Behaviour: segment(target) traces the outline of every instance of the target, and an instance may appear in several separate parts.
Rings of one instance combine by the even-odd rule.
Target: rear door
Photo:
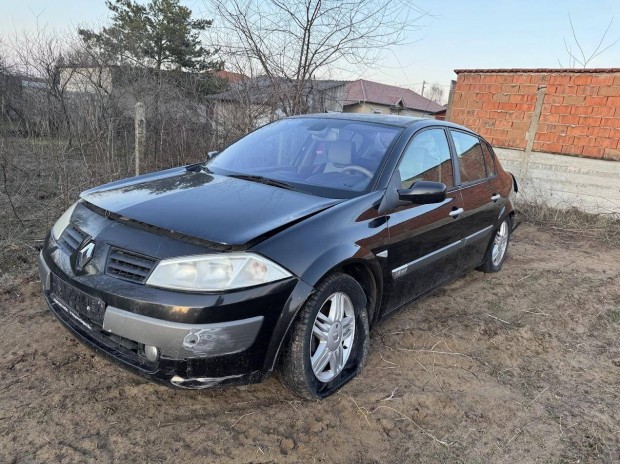
[[[459,257],[459,272],[464,272],[479,266],[482,262],[500,211],[499,195],[494,188],[494,182],[497,177],[493,158],[485,142],[472,134],[464,131],[450,129],[451,140],[458,162],[460,183],[459,188],[462,196],[464,212],[461,219],[460,227],[464,235],[463,242]]]
[[[461,235],[457,224],[461,220],[458,214],[463,207],[460,191],[455,184],[452,159],[446,132],[443,128],[429,128],[415,134],[404,150],[394,175],[400,175],[401,183],[400,188],[409,188],[415,181],[422,180],[442,182],[448,187],[447,199],[443,203],[425,205],[403,204],[387,212],[390,243],[387,255],[389,291],[387,309],[392,310],[413,299],[452,277],[459,271],[458,256]]]

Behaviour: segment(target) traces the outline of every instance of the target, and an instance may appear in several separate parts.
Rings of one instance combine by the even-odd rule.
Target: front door
[[[446,134],[443,128],[430,128],[416,134],[405,149],[394,175],[401,177],[401,188],[409,188],[415,181],[422,180],[442,182],[448,187],[447,199],[441,203],[424,205],[402,204],[387,213],[388,218],[389,244],[387,260],[388,264],[388,298],[387,311],[395,309],[454,276],[458,271],[458,254],[461,243],[458,229],[463,207],[460,190],[455,186],[452,162]]]

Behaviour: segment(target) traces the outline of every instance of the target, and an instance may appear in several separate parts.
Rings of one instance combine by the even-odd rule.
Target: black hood
[[[184,167],[111,183],[85,191],[81,195],[82,199],[102,209],[121,216],[169,231],[216,243],[230,245],[244,245],[262,236],[324,209],[341,201],[325,198],[250,181],[202,172],[187,171]]]

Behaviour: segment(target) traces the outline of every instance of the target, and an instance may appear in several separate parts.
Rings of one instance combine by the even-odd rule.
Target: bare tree
[[[425,97],[432,101],[439,104],[444,104],[444,100],[445,92],[443,87],[439,83],[435,83],[430,86],[428,93]]]
[[[617,43],[618,39],[611,42],[606,42],[608,34],[614,21],[614,17],[611,18],[607,26],[601,36],[596,46],[591,52],[586,51],[585,47],[578,38],[570,13],[568,14],[573,44],[564,37],[563,38],[565,49],[568,56],[567,68],[577,68],[575,67],[587,68],[592,61]],[[558,59],[559,66],[564,67],[561,61]]]
[[[245,57],[267,77],[283,112],[287,115],[308,112],[308,96],[311,92],[313,79],[325,77],[333,68],[378,66],[384,50],[396,45],[404,44],[410,31],[419,28],[419,20],[427,14],[405,0],[204,0],[212,9],[216,19],[213,29],[218,35],[216,44],[224,54]]]

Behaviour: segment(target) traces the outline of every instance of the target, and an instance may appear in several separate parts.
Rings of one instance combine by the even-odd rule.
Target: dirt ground
[[[531,225],[522,225],[515,234],[504,270],[494,275],[473,272],[379,325],[373,335],[369,362],[362,374],[337,395],[319,402],[303,402],[283,388],[275,377],[260,385],[205,391],[178,391],[147,382],[97,356],[74,340],[45,308],[34,271],[20,277],[0,275],[0,328],[0,462],[229,462],[418,463],[431,462],[500,463],[620,462],[620,248],[596,242],[563,238]]]

